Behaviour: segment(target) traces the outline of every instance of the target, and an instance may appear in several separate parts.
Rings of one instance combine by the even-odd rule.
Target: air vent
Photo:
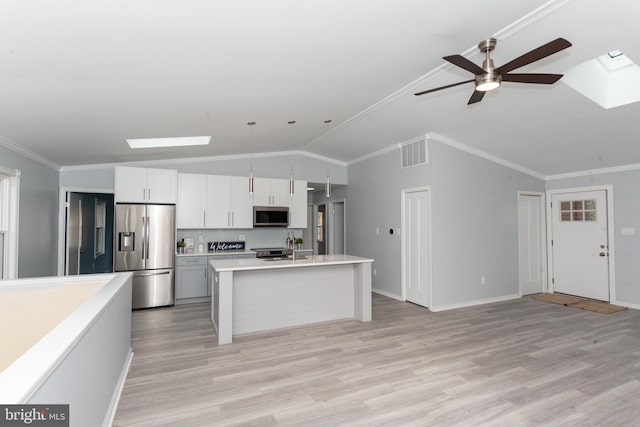
[[[406,168],[426,163],[426,147],[425,140],[421,138],[421,140],[414,142],[407,143],[401,146],[401,162],[402,168]]]

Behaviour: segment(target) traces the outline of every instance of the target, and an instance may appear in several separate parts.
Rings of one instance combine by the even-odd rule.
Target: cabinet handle
[[[151,200],[150,191],[150,187],[148,190],[148,200]]]
[[[146,191],[144,187],[143,190],[143,200],[146,200],[145,195],[146,197]]]
[[[235,225],[234,224],[234,213],[235,212],[231,211],[231,226]]]
[[[203,213],[203,224],[206,229],[206,210],[204,210]]]

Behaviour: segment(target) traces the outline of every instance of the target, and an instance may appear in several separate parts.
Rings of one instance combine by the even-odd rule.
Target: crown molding
[[[496,156],[461,143],[450,138],[448,138],[436,133],[431,132],[426,134],[427,141],[432,140],[439,142],[465,152],[511,169],[542,180],[545,180],[545,175],[536,171],[529,169]]]
[[[59,169],[64,172],[73,171],[106,169],[118,166],[139,166],[143,167],[154,166],[161,166],[168,163],[179,164],[191,163],[214,162],[249,159],[276,157],[281,157],[293,155],[297,155],[312,158],[345,167],[348,165],[346,162],[340,161],[305,151],[281,151],[279,152],[273,152],[245,154],[214,156],[180,158],[140,161],[109,163],[85,165],[63,166]]]
[[[635,163],[637,164],[633,164],[618,166],[595,169],[571,172],[546,176],[545,179],[547,181],[559,180],[563,179],[581,177],[606,174],[640,170],[640,163]]]
[[[5,137],[0,136],[0,145],[12,151],[38,163],[42,165],[58,171],[60,170],[61,166],[31,151],[21,146],[16,143]]]

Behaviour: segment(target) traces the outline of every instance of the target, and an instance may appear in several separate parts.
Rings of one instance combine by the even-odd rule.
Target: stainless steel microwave
[[[289,207],[258,206],[254,206],[253,211],[253,223],[254,227],[287,227],[289,224]]]

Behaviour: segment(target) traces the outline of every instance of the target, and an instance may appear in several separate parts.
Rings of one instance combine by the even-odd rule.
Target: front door
[[[404,207],[402,240],[403,250],[403,278],[406,300],[425,307],[430,307],[430,282],[431,278],[430,271],[431,262],[430,245],[430,199],[428,190],[403,191],[403,201]]]
[[[556,193],[551,196],[552,229],[553,291],[605,301],[609,301],[608,224],[607,217],[607,190],[597,190],[566,193]]]

